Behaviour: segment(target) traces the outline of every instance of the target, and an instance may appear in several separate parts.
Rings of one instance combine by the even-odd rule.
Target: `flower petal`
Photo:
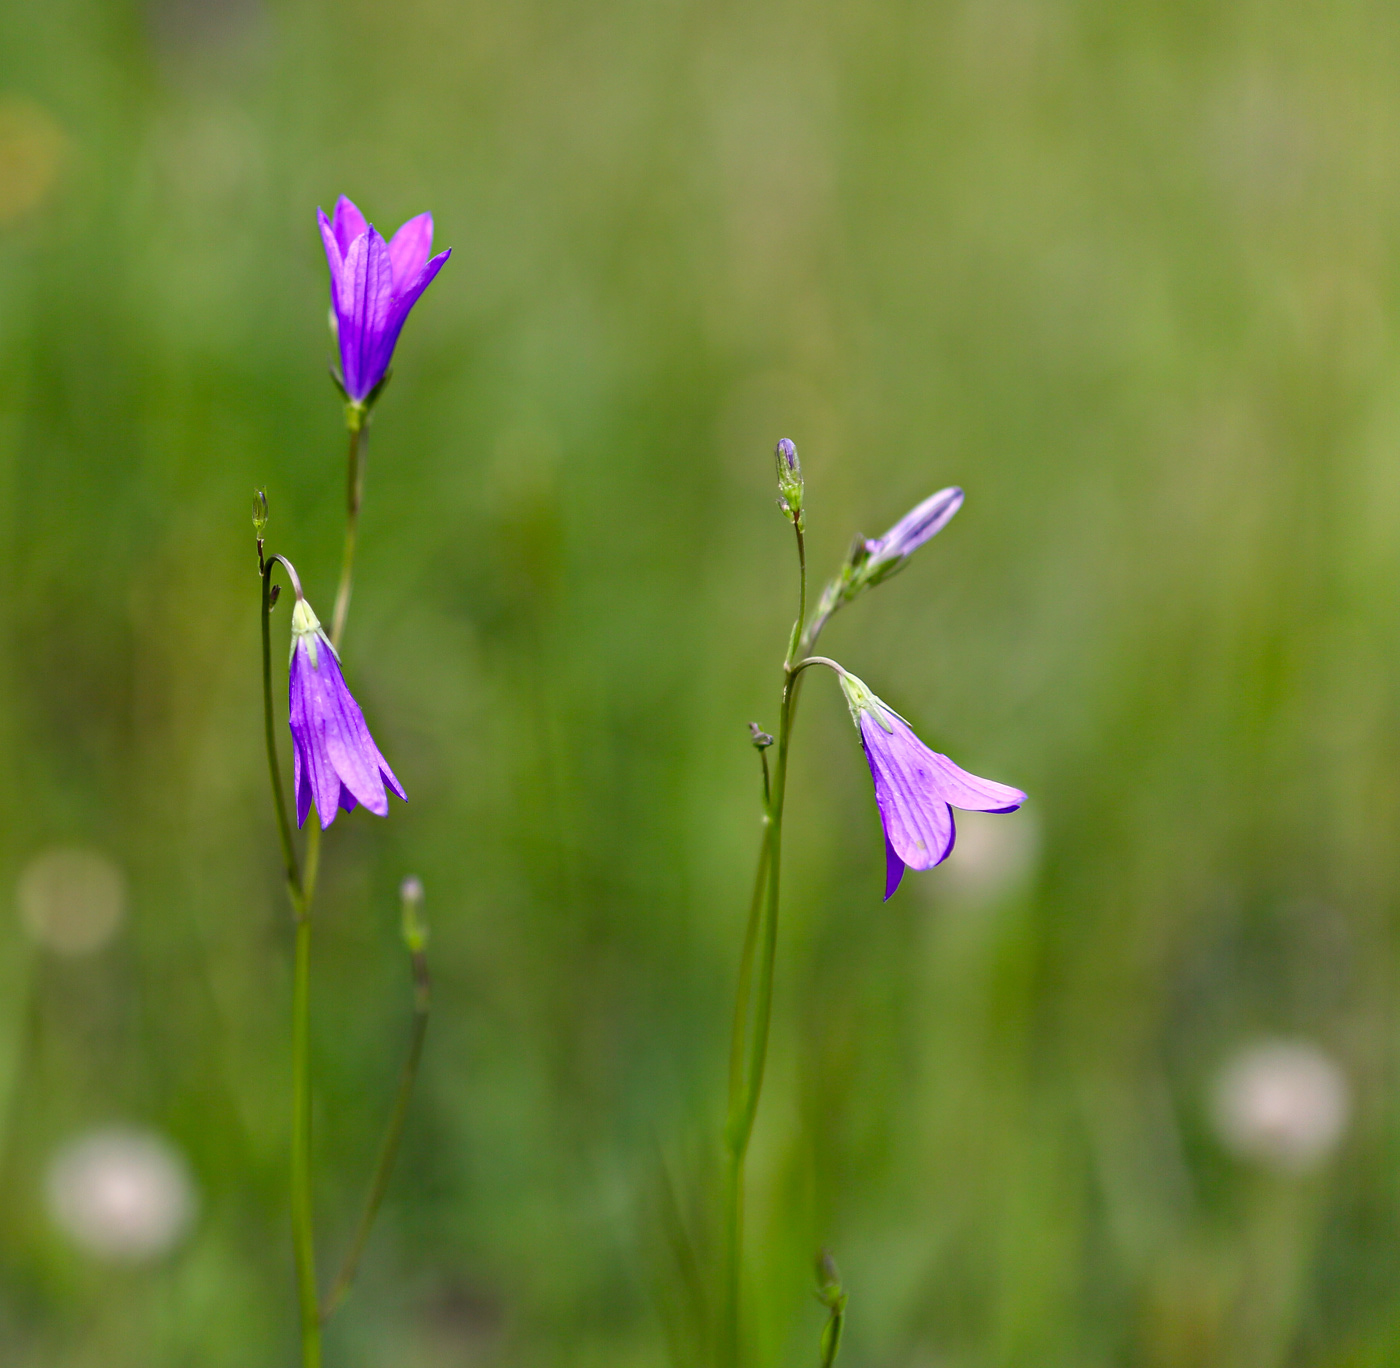
[[[346,257],[342,292],[340,342],[344,383],[350,396],[355,401],[363,400],[382,377],[392,350],[392,340],[386,354],[383,343],[390,326],[393,310],[392,270],[386,244],[372,227],[351,245]]]
[[[330,274],[332,303],[339,311],[340,303],[340,290],[344,267],[344,253],[337,239],[331,222],[319,207],[317,213],[319,229],[322,237]]]
[[[887,840],[899,857],[910,868],[925,870],[941,862],[951,851],[955,834],[951,810],[936,788],[928,782],[929,772],[917,750],[909,746],[923,747],[909,731],[886,733],[870,711],[863,711],[860,718],[862,739],[874,784],[876,799]]]
[[[905,869],[905,865],[898,855],[886,834],[885,841],[887,860],[887,878],[885,896],[885,902],[889,899],[900,885]]]
[[[387,816],[388,803],[380,773],[378,752],[371,738],[360,709],[344,684],[333,657],[329,657],[323,667],[332,677],[325,737],[327,752],[342,784],[355,799],[376,815]]]
[[[394,287],[397,294],[402,294],[408,285],[415,281],[428,259],[431,249],[434,225],[431,213],[425,212],[406,221],[395,233],[388,246],[393,271]]]
[[[902,518],[877,541],[867,544],[873,560],[879,562],[906,558],[925,542],[942,530],[961,507],[964,500],[964,491],[957,487],[948,487],[933,494],[919,504]]]
[[[365,217],[348,197],[341,195],[337,200],[334,212],[334,232],[343,256],[348,254],[351,246],[355,239],[366,233],[368,225]]]
[[[339,799],[340,779],[331,763],[325,744],[326,683],[323,671],[311,665],[308,645],[303,639],[295,643],[289,679],[289,721],[294,738],[302,748],[303,782],[309,781],[310,792],[323,830],[334,818]],[[318,653],[321,666],[331,655],[327,650]]]
[[[303,827],[311,805],[311,793],[308,773],[302,763],[302,747],[294,731],[293,736],[294,780],[294,795],[296,807],[298,829]]]
[[[397,294],[394,300],[391,324],[382,341],[382,363],[379,374],[383,374],[390,362],[404,323],[411,309],[451,255],[451,248],[431,259],[403,293]]]
[[[979,777],[963,770],[943,754],[928,750],[928,754],[939,773],[938,786],[945,799],[954,806],[966,810],[994,813],[1007,813],[1017,810],[1026,800],[1026,794],[1018,789]]]

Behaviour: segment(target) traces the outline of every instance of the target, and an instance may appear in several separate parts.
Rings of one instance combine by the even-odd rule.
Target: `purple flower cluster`
[[[294,745],[294,784],[298,826],[303,826],[313,800],[323,829],[328,828],[339,810],[352,811],[359,802],[378,816],[388,816],[388,802],[385,785],[407,802],[405,792],[373,740],[360,709],[345,684],[336,653],[310,605],[299,595],[292,614],[292,643],[289,677],[289,719]]]
[[[450,256],[450,249],[430,258],[433,230],[432,214],[426,212],[406,221],[387,244],[348,197],[339,197],[331,220],[318,208],[318,218],[330,271],[332,301],[341,359],[341,382],[350,401],[362,405],[384,380],[403,324],[412,308]]]
[[[924,744],[904,720],[854,676],[844,672],[839,676],[869,764],[886,844],[887,864],[886,901],[899,886],[906,866],[922,871],[941,863],[952,852],[956,834],[952,808],[993,813],[1012,813],[1027,800],[1023,791],[970,774]]]

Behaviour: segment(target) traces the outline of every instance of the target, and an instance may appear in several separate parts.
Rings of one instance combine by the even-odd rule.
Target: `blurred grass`
[[[349,192],[383,229],[426,207],[455,256],[408,324],[375,426],[347,673],[412,801],[379,824],[360,812],[331,831],[315,965],[318,1195],[326,1275],[352,1225],[409,1019],[393,892],[405,872],[423,875],[438,990],[422,1080],[386,1213],[328,1351],[335,1365],[652,1364],[691,1347],[666,1249],[659,1169],[702,1216],[758,805],[746,722],[771,723],[794,583],[768,455],[783,434],[803,452],[814,574],[938,485],[964,484],[968,506],[904,577],[835,621],[825,644],[967,767],[1029,789],[1041,856],[1031,876],[978,903],[937,870],[880,905],[882,850],[863,765],[834,692],[809,689],[794,766],[775,1049],[755,1143],[750,1303],[762,1363],[813,1362],[821,1323],[809,1259],[831,1243],[852,1294],[844,1363],[892,1365],[1377,1365],[1394,1362],[1399,1208],[1395,1040],[1400,512],[1396,257],[1400,209],[1400,17],[1379,3],[1111,3],[535,4],[58,0],[0,12],[0,744],[11,776],[0,802],[0,885],[50,844],[93,845],[127,871],[133,912],[121,940],[91,960],[56,960],[3,933],[0,1094],[0,1358],[23,1368],[292,1362],[293,1308],[285,1208],[289,935],[261,769],[248,491],[269,485],[272,546],[293,557],[324,616],[338,569],[343,434],[324,366],[326,287],[312,211]],[[188,1152],[204,1196],[201,1223],[184,1249],[144,1271],[93,1265],[51,1229],[42,1201],[44,1166],[69,1134],[116,1119],[158,1127]],[[1294,1181],[1256,1171],[1219,1150],[1204,1107],[1213,1071],[1236,1046],[1272,1033],[1317,1039],[1352,1080],[1355,1121],[1333,1163]]]

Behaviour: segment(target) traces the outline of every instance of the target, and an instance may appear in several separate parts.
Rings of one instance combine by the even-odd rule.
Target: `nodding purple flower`
[[[882,537],[865,541],[864,548],[867,558],[862,569],[871,582],[876,582],[896,572],[921,545],[939,532],[958,511],[964,500],[963,489],[950,486],[930,496],[905,515]]]
[[[352,811],[358,802],[380,817],[388,814],[385,783],[405,802],[406,794],[373,740],[360,709],[344,682],[336,653],[308,602],[299,596],[292,612],[292,644],[289,677],[289,720],[294,743],[294,782],[298,826],[303,826],[313,799],[323,830],[329,827],[339,810]]]
[[[840,678],[871,771],[877,805],[885,836],[887,860],[886,901],[899,885],[906,866],[923,871],[944,861],[952,851],[956,834],[952,808],[995,813],[1012,813],[1027,799],[1023,791],[972,775],[924,745],[904,720],[854,676],[844,672]]]
[[[331,220],[318,208],[318,220],[330,269],[332,302],[341,359],[341,382],[350,401],[362,406],[385,378],[400,331],[412,307],[449,257],[450,249],[430,258],[434,219],[426,212],[406,221],[387,244],[348,197],[339,197]]]

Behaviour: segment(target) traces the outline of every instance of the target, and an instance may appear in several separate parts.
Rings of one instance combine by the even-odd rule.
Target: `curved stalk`
[[[321,1355],[310,1184],[309,996],[310,932],[309,898],[297,864],[277,757],[272,701],[270,628],[272,568],[281,562],[296,585],[295,571],[280,557],[273,556],[262,563],[262,649],[265,738],[271,786],[289,894],[296,929],[294,970],[292,1047],[293,1093],[290,1186],[294,1252],[301,1326],[303,1368],[320,1368]]]

